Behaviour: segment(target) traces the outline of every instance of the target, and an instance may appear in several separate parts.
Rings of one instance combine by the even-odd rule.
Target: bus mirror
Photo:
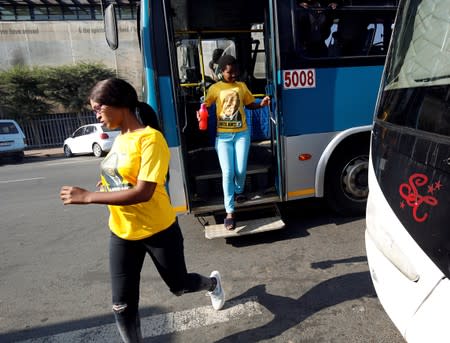
[[[108,46],[113,50],[117,49],[119,44],[118,37],[118,27],[116,17],[115,7],[114,4],[109,4],[106,8],[104,14],[104,21],[105,35]]]

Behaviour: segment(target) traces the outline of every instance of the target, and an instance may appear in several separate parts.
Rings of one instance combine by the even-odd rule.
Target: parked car
[[[8,119],[2,119],[0,122],[0,157],[13,157],[15,161],[20,162],[24,159],[24,151],[26,147],[25,136],[22,130],[16,121]]]
[[[76,154],[94,154],[94,156],[99,157],[104,156],[111,148],[115,138],[120,134],[120,129],[111,130],[105,127],[100,123],[81,126],[71,136],[64,141],[63,148],[65,157],[70,157]]]

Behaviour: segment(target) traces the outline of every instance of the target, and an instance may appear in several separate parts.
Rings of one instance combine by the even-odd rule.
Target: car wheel
[[[23,162],[24,158],[24,152],[22,151],[14,155],[14,160],[16,163],[20,163]]]
[[[92,147],[92,150],[95,157],[99,157],[103,156],[104,153],[99,144],[95,143],[94,143]]]
[[[64,152],[64,156],[68,158],[73,156],[73,155],[70,148],[68,147],[70,146],[65,145],[63,148]]]

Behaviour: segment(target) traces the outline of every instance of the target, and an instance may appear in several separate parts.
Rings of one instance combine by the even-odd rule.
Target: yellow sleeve
[[[141,164],[138,176],[138,180],[153,182],[164,185],[169,166],[170,154],[166,143],[163,136],[159,131],[155,131],[155,133],[141,138]]]
[[[209,107],[211,106],[215,103],[217,98],[217,94],[215,85],[212,85],[208,90],[204,102],[208,108]]]
[[[242,82],[241,85],[242,85],[242,89],[244,94],[243,101],[244,105],[248,105],[254,102],[255,102],[256,99],[255,98],[244,82]]]

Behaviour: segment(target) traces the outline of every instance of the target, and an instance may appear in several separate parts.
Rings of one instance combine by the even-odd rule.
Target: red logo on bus
[[[435,206],[438,204],[438,200],[433,195],[443,187],[440,181],[428,183],[428,178],[425,174],[415,173],[409,177],[409,183],[402,183],[399,187],[399,194],[404,199],[400,203],[400,208],[404,209],[406,205],[410,206],[413,210],[412,214],[415,221],[421,223],[427,220],[429,213],[422,210],[423,215],[419,216],[418,211],[423,204],[427,204],[431,206]],[[426,192],[432,195],[423,195],[419,194],[419,190],[426,187]]]

